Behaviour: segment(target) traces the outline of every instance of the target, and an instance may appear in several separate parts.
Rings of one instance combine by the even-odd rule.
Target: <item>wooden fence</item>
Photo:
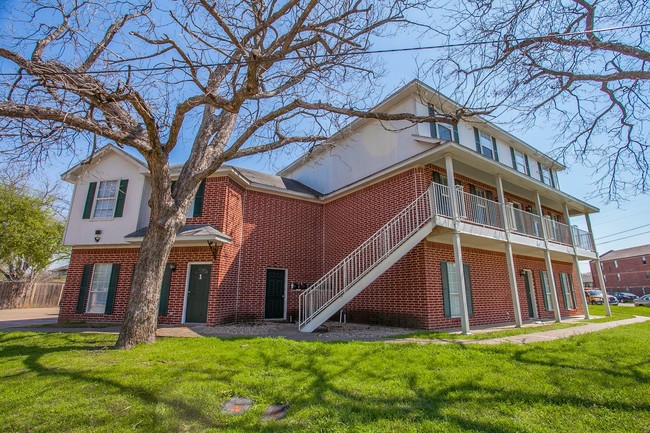
[[[43,282],[9,281],[0,281],[0,309],[39,307],[55,307],[59,304],[64,284],[63,282]]]

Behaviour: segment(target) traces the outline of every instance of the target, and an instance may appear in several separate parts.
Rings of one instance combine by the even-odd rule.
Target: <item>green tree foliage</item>
[[[65,250],[61,243],[64,227],[64,223],[57,218],[55,212],[52,208],[52,199],[40,197],[28,193],[23,189],[14,185],[0,185],[0,271],[6,279],[13,280],[31,278],[61,257]]]

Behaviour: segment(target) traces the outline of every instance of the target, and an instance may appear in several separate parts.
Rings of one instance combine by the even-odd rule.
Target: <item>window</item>
[[[569,274],[565,273],[559,273],[560,280],[564,301],[566,310],[572,310],[576,309],[576,303],[575,294],[572,283],[572,280]]]
[[[128,179],[116,180],[100,181],[98,186],[97,182],[90,182],[89,184],[85,203],[82,218],[87,219],[93,218],[98,219],[102,219],[122,217],[125,203],[125,199],[128,185]]]
[[[618,264],[617,260],[614,260],[614,267],[617,268],[618,268]]]
[[[88,296],[88,302],[86,312],[91,313],[105,313],[107,304],[109,287],[111,278],[112,268],[112,264],[95,264],[93,270],[91,283]]]
[[[444,141],[452,141],[459,142],[457,126],[442,122],[434,122],[430,123],[431,137],[433,138],[437,138]],[[435,116],[436,112],[433,107],[429,106],[429,116]]]
[[[93,215],[94,218],[109,218],[113,217],[116,199],[117,197],[118,183],[117,179],[112,181],[101,181],[98,188]]]
[[[643,265],[647,264],[646,257],[647,256],[642,256],[642,264],[645,264]]]
[[[650,272],[646,272],[645,275],[646,279],[650,279]]]
[[[606,281],[607,281],[607,275],[603,275],[603,280]]]
[[[621,281],[621,277],[620,273],[617,273],[617,281]]]
[[[477,223],[495,226],[497,225],[497,220],[494,205],[489,205],[493,200],[493,192],[470,184],[470,194],[478,197],[474,202],[472,207],[473,219]]]
[[[493,137],[486,133],[475,128],[474,129],[476,144],[476,150],[483,155],[494,160],[499,161],[496,141]]]
[[[511,147],[511,153],[513,164],[513,168],[520,172],[525,174],[530,175],[530,170],[529,168],[527,155],[526,155],[519,151]]]
[[[456,270],[456,263],[452,262],[441,262],[441,271],[443,295],[444,316],[453,318],[460,317],[461,313],[460,306],[460,294],[461,290]],[[472,290],[471,287],[470,268],[469,264],[464,264],[463,266],[466,294],[466,302],[469,315],[473,316]]]
[[[540,179],[544,184],[549,185],[553,187],[555,187],[555,183],[553,177],[552,170],[544,166],[540,163],[538,163],[539,170],[540,174]]]
[[[541,287],[542,287],[543,297],[546,312],[547,311],[553,311],[553,306],[550,288],[549,284],[548,275],[546,271],[540,271]]]

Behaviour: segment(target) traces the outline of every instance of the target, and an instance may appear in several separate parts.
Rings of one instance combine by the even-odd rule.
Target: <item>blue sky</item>
[[[602,212],[592,215],[592,222],[600,254],[612,249],[618,249],[650,243],[649,226],[617,235],[610,235],[644,225],[648,219],[647,215],[650,211],[650,202],[647,195],[630,197],[626,202],[605,204],[603,198],[593,196],[595,178],[590,169],[575,163],[567,163],[568,169],[560,174],[560,184],[564,191],[578,198],[586,201],[600,208]],[[417,59],[423,60],[441,54],[434,50],[411,53],[400,53],[382,54],[387,74],[377,82],[378,92],[384,96],[400,86],[416,77]],[[515,129],[505,122],[499,125],[543,152],[549,152],[555,147],[565,143],[555,143],[552,138],[555,133],[553,125],[539,125],[524,131]],[[273,172],[285,165],[296,155],[282,155],[274,156],[263,155],[235,162],[239,165],[263,171]],[[403,34],[396,37],[379,41],[374,48],[410,47],[420,45],[429,45],[440,42],[435,40],[414,39],[414,34]],[[54,179],[69,167],[87,155],[62,155],[44,168],[47,176]],[[6,13],[16,2],[12,0],[0,0],[0,31],[7,31]],[[571,222],[585,229],[584,218],[577,217]],[[176,156],[176,162],[181,162],[183,158],[182,154]],[[626,239],[615,240],[627,236],[631,236]]]

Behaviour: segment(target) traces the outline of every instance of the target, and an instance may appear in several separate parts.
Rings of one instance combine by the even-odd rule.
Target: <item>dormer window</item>
[[[89,183],[82,219],[90,219],[92,214],[92,219],[105,219],[122,217],[124,208],[125,200],[128,184],[128,179],[111,180]]]

